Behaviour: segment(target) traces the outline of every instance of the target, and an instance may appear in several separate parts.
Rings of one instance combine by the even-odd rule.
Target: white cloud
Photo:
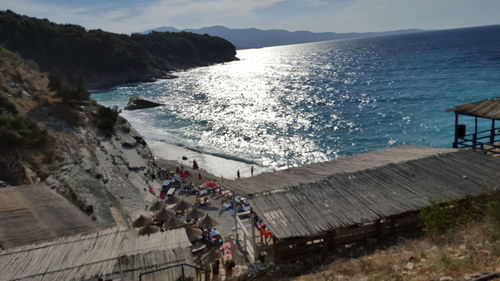
[[[225,24],[240,21],[246,18],[251,18],[256,9],[265,8],[285,0],[242,0],[238,1],[230,0],[207,0],[203,1],[181,0],[161,0],[139,8],[136,15],[132,17],[129,21],[134,22],[134,26],[140,30],[156,27],[160,25],[173,25],[179,27],[200,27],[204,25]]]
[[[80,24],[88,28],[100,28],[106,30],[125,33],[141,31],[159,26],[169,25],[181,28],[214,25],[225,25],[231,27],[283,28],[294,30],[331,31],[343,32],[358,31],[377,31],[407,28],[421,28],[430,29],[493,24],[499,23],[498,14],[500,7],[500,1],[494,0],[238,0],[157,0],[141,2],[135,6],[117,7],[105,2],[101,5],[85,6],[78,8],[62,5],[51,5],[32,0],[0,0],[0,8],[11,9],[16,12],[38,17],[46,17],[55,22]],[[286,16],[282,16],[279,11],[275,15],[264,12],[277,4],[294,7],[286,10]],[[295,8],[299,6],[305,9]]]
[[[121,8],[114,8],[106,5],[94,6],[88,6],[84,8],[74,8],[66,6],[51,5],[29,0],[0,0],[0,7],[36,17],[46,17],[53,21],[60,23],[71,23],[80,24],[88,28],[99,28],[110,31],[126,33],[139,31],[164,25],[170,25],[178,27],[200,27],[206,25],[229,24],[244,20],[251,20],[257,9],[265,8],[286,0],[204,0],[200,1],[186,0],[158,0],[133,7]]]
[[[500,8],[500,1],[494,0],[356,0],[342,6],[336,6],[332,5],[328,8],[323,7],[321,11],[315,12],[314,16],[310,14],[299,15],[294,21],[289,22],[293,29],[297,23],[301,23],[303,28],[316,30],[346,32],[355,31],[378,31],[408,28],[438,29],[495,24],[500,23],[498,12]]]

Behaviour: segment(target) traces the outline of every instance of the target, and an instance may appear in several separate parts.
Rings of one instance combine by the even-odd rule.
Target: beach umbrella
[[[161,221],[166,222],[169,218],[174,217],[175,217],[175,214],[172,212],[165,209],[163,209],[160,211],[155,215],[156,219],[160,220]]]
[[[207,187],[214,188],[218,187],[218,183],[215,181],[209,181],[205,182],[202,186],[202,187],[207,188]]]
[[[161,229],[157,226],[156,226],[148,224],[149,225],[144,226],[143,228],[139,230],[139,235],[149,235],[157,232]]]
[[[174,210],[177,211],[185,211],[193,207],[192,205],[188,203],[183,200],[180,201],[180,202],[175,205]]]
[[[178,197],[174,196],[168,196],[166,200],[165,201],[166,203],[170,205],[171,204],[175,204],[179,202],[181,200]]]
[[[166,206],[165,202],[163,201],[157,201],[150,207],[150,211],[158,211],[165,208]]]
[[[219,224],[217,221],[212,218],[207,214],[206,216],[197,223],[197,227],[204,228],[208,228],[210,229]]]
[[[135,227],[142,227],[151,224],[153,221],[152,217],[141,215],[133,222],[132,226]]]
[[[201,239],[202,235],[202,231],[200,229],[191,227],[187,227],[186,229],[186,233],[190,241],[193,243]]]
[[[163,226],[167,229],[169,230],[174,229],[180,228],[185,226],[185,222],[175,217],[170,217],[164,224]]]
[[[205,214],[205,213],[196,208],[192,208],[188,213],[187,211],[186,218],[189,219],[197,219],[202,218]]]

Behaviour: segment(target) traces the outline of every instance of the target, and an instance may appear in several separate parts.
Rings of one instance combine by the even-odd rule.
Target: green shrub
[[[48,86],[50,90],[54,91],[58,97],[62,98],[63,102],[68,104],[74,101],[84,101],[89,99],[90,93],[85,89],[83,81],[80,77],[77,88],[72,88],[68,86],[66,81],[61,74],[57,73],[50,73],[48,76],[49,82]]]
[[[48,79],[49,81],[48,88],[53,91],[58,91],[62,88],[63,84],[64,84],[62,76],[58,73],[52,72],[48,74]]]
[[[424,225],[424,232],[431,237],[435,237],[444,234],[453,228],[460,225],[464,225],[470,222],[481,219],[484,215],[483,208],[484,210],[484,203],[481,199],[470,196],[465,197],[467,198],[456,200],[442,201],[431,199],[431,205],[421,210],[420,216]]]
[[[15,106],[11,103],[10,103],[6,97],[0,96],[0,114],[3,112],[14,114],[18,114],[16,113],[18,112]]]
[[[453,258],[445,255],[441,260],[444,266],[445,267],[452,270],[457,269],[467,264],[473,263],[473,259],[469,256],[464,257],[460,259],[456,258]]]
[[[112,135],[111,134],[114,130],[114,126],[118,118],[119,111],[115,108],[110,108],[101,106],[98,110],[96,118],[96,123],[97,127],[108,135]]]
[[[41,144],[46,140],[47,134],[45,130],[39,129],[37,125],[33,122],[21,116],[17,115],[12,115],[4,114],[0,116],[0,146],[5,148],[14,147],[35,147]]]
[[[77,100],[82,101],[88,100],[90,98],[90,94],[86,89],[82,78],[79,78],[78,84],[77,87],[72,90],[72,97]]]
[[[491,228],[493,236],[494,239],[499,240],[500,240],[500,201],[496,200],[497,201],[492,201],[487,204],[486,211],[486,220],[487,222]]]

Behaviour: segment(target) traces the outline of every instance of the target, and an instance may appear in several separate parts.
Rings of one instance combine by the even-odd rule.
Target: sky
[[[254,27],[264,29],[276,29],[343,32],[385,31],[412,28],[427,29],[443,29],[485,25],[500,24],[500,0],[142,0],[0,0],[0,10],[10,9],[17,13],[48,19],[55,22],[80,24],[89,29],[99,29],[121,33],[141,32],[145,30],[161,26],[172,26],[178,28],[199,28],[207,26],[222,25],[232,28],[241,28]]]

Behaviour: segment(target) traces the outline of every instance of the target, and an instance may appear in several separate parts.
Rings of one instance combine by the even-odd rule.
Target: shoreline
[[[176,163],[185,167],[192,167],[193,160],[196,160],[201,170],[207,174],[220,179],[222,182],[224,179],[233,180],[237,179],[237,172],[239,169],[241,178],[251,177],[251,167],[254,166],[254,175],[260,174],[260,173],[273,171],[273,169],[239,161],[193,150],[181,146],[170,144],[165,142],[146,140],[146,141],[154,156],[167,161],[172,161],[170,164]],[[183,160],[183,157],[187,157],[187,160]]]
[[[227,61],[209,62],[205,64],[197,65],[191,65],[179,66],[172,69],[167,70],[163,70],[163,74],[159,75],[153,74],[146,74],[140,78],[128,78],[124,80],[116,79],[107,79],[111,81],[103,82],[87,82],[85,85],[88,91],[92,93],[98,93],[103,91],[107,91],[117,87],[130,85],[134,85],[144,83],[151,83],[155,82],[159,80],[167,79],[167,80],[180,78],[176,73],[187,71],[193,69],[202,67],[206,67],[214,65],[227,63],[241,60],[236,56],[232,59]]]

